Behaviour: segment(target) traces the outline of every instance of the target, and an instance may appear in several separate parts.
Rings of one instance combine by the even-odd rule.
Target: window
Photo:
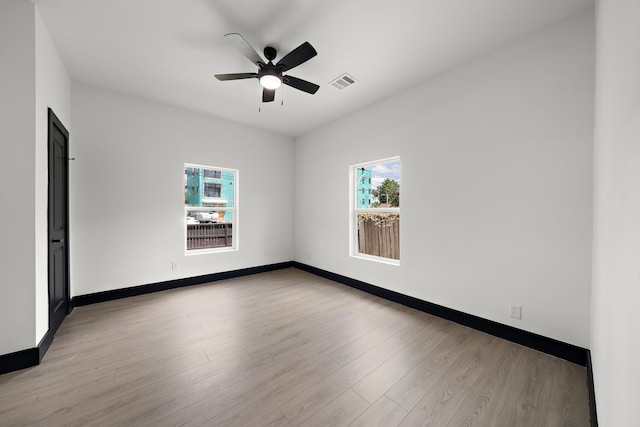
[[[397,156],[389,159],[385,159],[351,166],[353,202],[351,254],[355,256],[399,265],[400,255],[399,251],[400,207],[400,160]],[[366,197],[361,196],[366,193]]]
[[[185,164],[184,168],[185,238],[185,249],[188,254],[214,252],[224,250],[237,250],[238,223],[237,218],[237,192],[238,170],[189,164]]]
[[[209,198],[217,198],[221,197],[221,184],[211,183],[205,182],[204,185],[204,197]],[[206,174],[205,177],[206,179]]]

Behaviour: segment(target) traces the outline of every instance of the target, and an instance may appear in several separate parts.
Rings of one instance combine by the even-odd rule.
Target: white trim
[[[388,258],[361,253],[357,252],[357,253],[350,255],[354,258],[357,258],[365,260],[370,261],[397,266],[400,266],[400,260],[396,259]]]
[[[192,211],[234,211],[238,208],[232,207],[228,207],[206,206],[201,207],[197,206],[193,206],[185,205],[185,210]]]
[[[238,251],[239,249],[232,246],[227,247],[211,248],[186,250],[184,256],[199,255],[215,253],[230,252]],[[185,237],[185,247],[186,245],[186,235]]]
[[[183,172],[184,174],[184,168],[190,167],[191,168],[200,168],[214,170],[224,171],[237,172],[237,169],[221,167],[214,167],[206,165],[191,163],[184,163]],[[215,178],[218,179],[220,178]]]
[[[400,208],[356,208],[355,207],[354,212],[367,213],[371,212],[372,213],[381,213],[385,212],[394,213],[400,213]]]
[[[400,161],[400,156],[394,156],[386,158],[372,161],[370,161],[356,164],[349,166],[353,169],[355,169],[359,167],[372,165],[391,162],[396,160]]]

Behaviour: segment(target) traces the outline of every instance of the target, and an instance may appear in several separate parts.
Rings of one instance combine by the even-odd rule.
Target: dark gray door
[[[68,246],[68,147],[69,135],[66,129],[55,115],[49,108],[48,163],[49,184],[48,189],[48,221],[49,255],[48,285],[49,297],[49,333],[54,333],[58,328],[68,313],[69,307],[69,269]]]

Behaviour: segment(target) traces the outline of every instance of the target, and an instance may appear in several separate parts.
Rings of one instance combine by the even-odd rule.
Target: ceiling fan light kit
[[[315,94],[319,88],[318,85],[290,75],[283,75],[283,73],[313,58],[318,52],[306,41],[279,60],[275,65],[272,61],[276,58],[277,52],[275,48],[268,46],[264,48],[265,61],[245,39],[239,33],[230,33],[225,35],[230,44],[234,47],[258,67],[258,73],[215,74],[216,78],[221,81],[257,78],[263,88],[262,102],[272,102],[275,98],[275,90],[284,84],[310,94]]]
[[[264,74],[266,75],[261,76],[259,80],[261,85],[265,88],[268,89],[276,89],[281,86],[282,82],[281,78],[275,75],[268,74]]]

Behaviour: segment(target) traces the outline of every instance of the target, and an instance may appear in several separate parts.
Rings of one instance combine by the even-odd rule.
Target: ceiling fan
[[[274,102],[276,88],[284,84],[310,94],[315,94],[319,88],[317,84],[289,75],[283,75],[283,73],[309,60],[318,54],[309,42],[305,42],[280,59],[276,64],[272,63],[277,54],[276,49],[270,46],[264,47],[264,54],[268,62],[264,61],[251,45],[238,33],[231,33],[224,35],[232,45],[253,63],[258,66],[258,72],[252,73],[215,74],[216,78],[221,81],[258,78],[263,88],[262,102]]]

